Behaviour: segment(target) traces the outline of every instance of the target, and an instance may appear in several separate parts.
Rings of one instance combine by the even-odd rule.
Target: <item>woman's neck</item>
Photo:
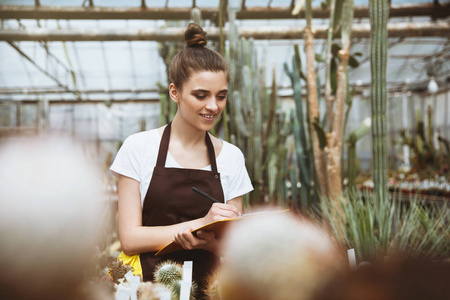
[[[200,144],[204,144],[205,135],[205,131],[200,130],[194,127],[185,121],[177,112],[172,122],[171,129],[171,137],[172,137],[179,141],[182,145],[187,146],[192,146]]]

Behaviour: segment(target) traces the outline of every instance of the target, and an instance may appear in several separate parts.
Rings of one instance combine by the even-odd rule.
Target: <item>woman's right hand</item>
[[[204,225],[208,224],[212,222],[218,221],[229,218],[237,217],[240,215],[240,211],[234,205],[228,204],[218,203],[214,203],[207,214],[203,219],[204,219]]]

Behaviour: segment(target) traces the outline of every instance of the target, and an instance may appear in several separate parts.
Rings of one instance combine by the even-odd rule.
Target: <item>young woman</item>
[[[216,138],[208,133],[225,108],[227,98],[229,75],[226,61],[216,52],[205,47],[207,42],[205,33],[200,26],[190,23],[185,33],[187,47],[176,55],[171,64],[169,93],[170,97],[178,106],[177,112],[172,122],[160,128],[134,134],[127,138],[118,153],[110,169],[119,175],[119,204],[119,234],[123,252],[119,258],[132,265],[138,274],[142,268],[143,281],[152,281],[155,266],[160,262],[168,259],[182,263],[186,261],[193,261],[193,278],[201,288],[205,277],[213,270],[218,261],[218,242],[213,232],[204,231],[194,237],[191,230],[214,221],[237,216],[242,212],[242,196],[253,189],[244,162],[244,156],[237,147]],[[173,240],[186,250],[161,256],[154,256],[155,252]],[[221,202],[215,203],[194,193],[192,187],[202,190]]]

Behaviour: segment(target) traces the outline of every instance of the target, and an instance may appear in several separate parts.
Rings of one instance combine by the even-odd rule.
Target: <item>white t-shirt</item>
[[[119,150],[113,163],[110,169],[114,173],[124,175],[140,182],[141,205],[143,206],[143,202],[149,186],[156,163],[161,140],[161,136],[156,128],[151,130],[137,133],[130,136],[125,140],[122,146]],[[223,140],[223,146],[216,160],[218,171],[220,173],[221,183],[223,189],[225,202],[239,196],[241,196],[253,190],[251,182],[246,169],[244,156],[239,148]],[[172,168],[182,168],[168,152],[165,167]],[[212,170],[210,165],[202,169],[205,170]]]

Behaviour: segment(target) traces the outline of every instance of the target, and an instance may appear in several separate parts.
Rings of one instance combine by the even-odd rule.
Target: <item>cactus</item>
[[[374,189],[376,196],[377,202],[387,201],[388,197],[387,164],[387,146],[386,135],[387,131],[386,108],[387,97],[386,82],[387,43],[387,25],[389,9],[389,5],[387,0],[369,0],[369,12],[371,28],[371,46],[370,55],[371,77],[371,102],[372,120],[373,124],[372,129],[373,157],[373,173]]]
[[[431,108],[429,105],[427,110],[428,116],[427,128],[426,128],[419,110],[416,111],[416,133],[415,137],[409,137],[404,129],[400,130],[400,134],[403,144],[408,145],[414,154],[412,159],[413,169],[417,171],[425,170],[430,168],[433,169],[438,170],[444,166],[447,159],[448,161],[448,142],[440,135],[439,128],[437,131],[437,139],[440,144],[436,147],[433,139],[434,135],[434,131],[432,125],[432,117]],[[445,153],[445,148],[447,151],[447,156]],[[425,134],[427,131],[427,137]]]
[[[181,264],[168,260],[157,265],[154,274],[154,280],[156,284],[161,284],[171,291],[171,300],[178,300],[180,297],[181,286],[183,281],[182,278],[182,274],[183,270]],[[193,280],[191,287],[190,299],[194,300],[198,286]]]
[[[312,201],[311,197],[312,193],[311,179],[313,174],[313,169],[311,164],[309,139],[307,134],[308,130],[306,126],[306,122],[307,117],[304,110],[301,92],[300,75],[299,65],[298,62],[300,58],[299,56],[295,55],[292,60],[292,71],[290,71],[286,62],[284,65],[285,72],[290,78],[293,89],[295,105],[295,112],[291,116],[291,122],[293,125],[295,144],[295,151],[301,186],[300,191],[300,197],[301,205],[295,197],[297,186],[297,180],[291,179],[293,191],[293,204],[298,208],[306,209]]]
[[[348,186],[351,190],[355,185],[356,173],[356,143],[370,131],[371,122],[371,118],[367,118],[353,131],[352,131],[347,139],[348,149],[348,180],[349,178]]]
[[[272,90],[269,92],[265,84],[265,71],[258,66],[256,51],[253,39],[239,38],[235,18],[235,11],[229,11],[230,26],[229,35],[230,47],[228,53],[228,58],[230,62],[230,71],[229,116],[230,122],[228,126],[230,134],[230,142],[238,146],[243,152],[246,159],[246,167],[256,190],[251,194],[252,202],[263,202],[268,195],[273,202],[277,198],[284,201],[286,197],[285,184],[287,169],[286,162],[287,156],[282,153],[283,149],[279,148],[279,144],[284,146],[289,130],[284,130],[280,133],[285,124],[285,119],[281,117],[277,111],[277,96],[275,72],[273,76]]]
[[[171,300],[179,300],[180,298],[181,288],[183,281],[181,280],[177,280],[170,285],[171,296]],[[190,296],[190,300],[195,300],[196,298],[196,292],[198,288],[197,284],[194,282],[192,282],[191,287]]]
[[[125,264],[124,265],[122,261],[117,259],[118,258],[111,258],[108,264],[109,271],[108,274],[110,276],[114,283],[118,284],[120,279],[123,279],[125,275],[128,271],[132,270],[131,266]]]
[[[168,123],[172,120],[177,108],[176,104],[168,98],[169,74],[170,65],[173,58],[177,53],[183,49],[185,43],[178,41],[167,41],[163,42],[158,42],[158,51],[166,67],[166,76],[167,80],[165,83],[157,82],[158,90],[160,97],[160,126]],[[174,21],[167,21],[165,26],[184,26],[186,22]]]
[[[160,283],[167,286],[171,286],[172,285],[176,282],[182,279],[182,266],[179,264],[175,262],[169,260],[163,262],[158,265],[157,266],[154,272],[154,274],[155,282]]]
[[[192,21],[202,27],[203,27],[203,22],[202,18],[201,11],[199,8],[195,7],[190,11]]]
[[[205,291],[205,293],[208,297],[208,299],[213,300],[221,300],[219,286],[218,282],[214,277],[214,280],[208,280],[208,284],[209,283]]]
[[[317,79],[315,67],[314,63],[315,59],[314,44],[314,33],[312,29],[312,7],[311,0],[305,2],[305,10],[307,26],[304,29],[304,33],[306,60],[306,77],[308,93],[308,111],[310,128],[314,127],[313,123],[316,119],[320,119],[318,102]],[[311,129],[311,133],[310,137],[313,151],[313,157],[314,161],[316,182],[322,194],[327,195],[327,181],[326,162],[324,159],[324,153],[323,148],[320,147],[317,134]]]

